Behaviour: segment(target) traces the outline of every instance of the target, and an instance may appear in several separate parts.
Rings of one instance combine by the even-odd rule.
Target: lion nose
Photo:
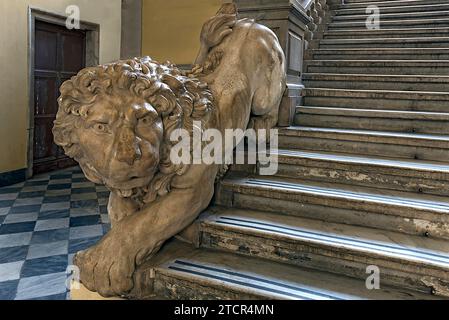
[[[122,162],[126,162],[127,164],[132,165],[136,160],[140,159],[141,155],[141,150],[140,150],[137,137],[135,135],[133,128],[127,126],[123,126],[119,131],[117,138],[118,139],[117,144],[117,159]]]

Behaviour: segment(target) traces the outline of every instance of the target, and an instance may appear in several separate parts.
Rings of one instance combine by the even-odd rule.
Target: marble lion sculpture
[[[285,89],[285,57],[277,38],[271,30],[248,19],[238,20],[236,6],[229,4],[223,6],[216,15],[204,24],[201,35],[201,49],[192,72],[182,72],[170,63],[160,64],[147,57],[128,60],[84,69],[61,86],[58,111],[53,130],[55,142],[64,148],[66,154],[76,160],[89,180],[104,185],[111,191],[108,207],[112,228],[97,245],[76,254],[73,263],[79,267],[81,283],[87,288],[104,296],[126,295],[134,286],[133,275],[137,267],[155,254],[166,241],[188,227],[209,204],[214,192],[214,181],[221,166],[201,164],[174,164],[170,159],[170,150],[176,144],[170,140],[170,134],[181,127],[192,133],[192,121],[201,121],[203,129],[215,128],[222,132],[226,129],[269,128],[276,124],[279,105]]]

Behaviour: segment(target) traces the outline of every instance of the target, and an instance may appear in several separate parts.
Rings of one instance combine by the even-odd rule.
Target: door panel
[[[58,88],[57,89],[58,80],[55,75],[43,75],[35,74],[35,110],[34,112],[35,116],[35,120],[41,115],[51,114],[56,116],[57,108],[57,102],[55,93],[57,92]]]
[[[81,69],[85,67],[85,45],[86,41],[85,32],[77,30],[69,30],[64,27],[43,22],[36,21],[35,36],[35,59],[34,82],[34,130],[33,153],[33,173],[39,173],[63,168],[77,164],[72,160],[65,156],[62,149],[54,144],[52,130],[58,107],[57,103],[57,99],[59,95],[59,88],[61,84],[75,74]]]
[[[35,48],[35,68],[39,70],[57,70],[57,47],[58,37],[57,33],[53,33],[45,30],[39,30],[36,25]]]
[[[84,67],[84,56],[80,56],[78,52],[84,52],[85,41],[84,38],[78,35],[74,35],[62,34],[63,50],[63,70],[66,71],[77,72]]]

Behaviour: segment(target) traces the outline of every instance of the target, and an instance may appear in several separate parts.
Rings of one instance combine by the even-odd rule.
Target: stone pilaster
[[[292,124],[296,106],[300,104],[301,90],[304,88],[301,81],[305,43],[305,34],[310,32],[307,26],[311,20],[302,5],[310,1],[306,0],[234,0],[238,7],[240,17],[253,18],[259,23],[267,26],[275,32],[286,55],[287,89],[281,104],[278,126],[288,126]]]

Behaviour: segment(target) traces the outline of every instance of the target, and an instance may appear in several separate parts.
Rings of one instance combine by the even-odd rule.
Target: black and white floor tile
[[[40,175],[23,183],[7,187],[0,188],[0,300],[22,300],[27,299],[50,300],[63,300],[71,298],[66,285],[67,277],[67,268],[76,252],[92,246],[109,230],[110,226],[107,214],[107,206],[109,191],[103,186],[97,185],[87,180],[79,168],[75,167],[52,173]]]

